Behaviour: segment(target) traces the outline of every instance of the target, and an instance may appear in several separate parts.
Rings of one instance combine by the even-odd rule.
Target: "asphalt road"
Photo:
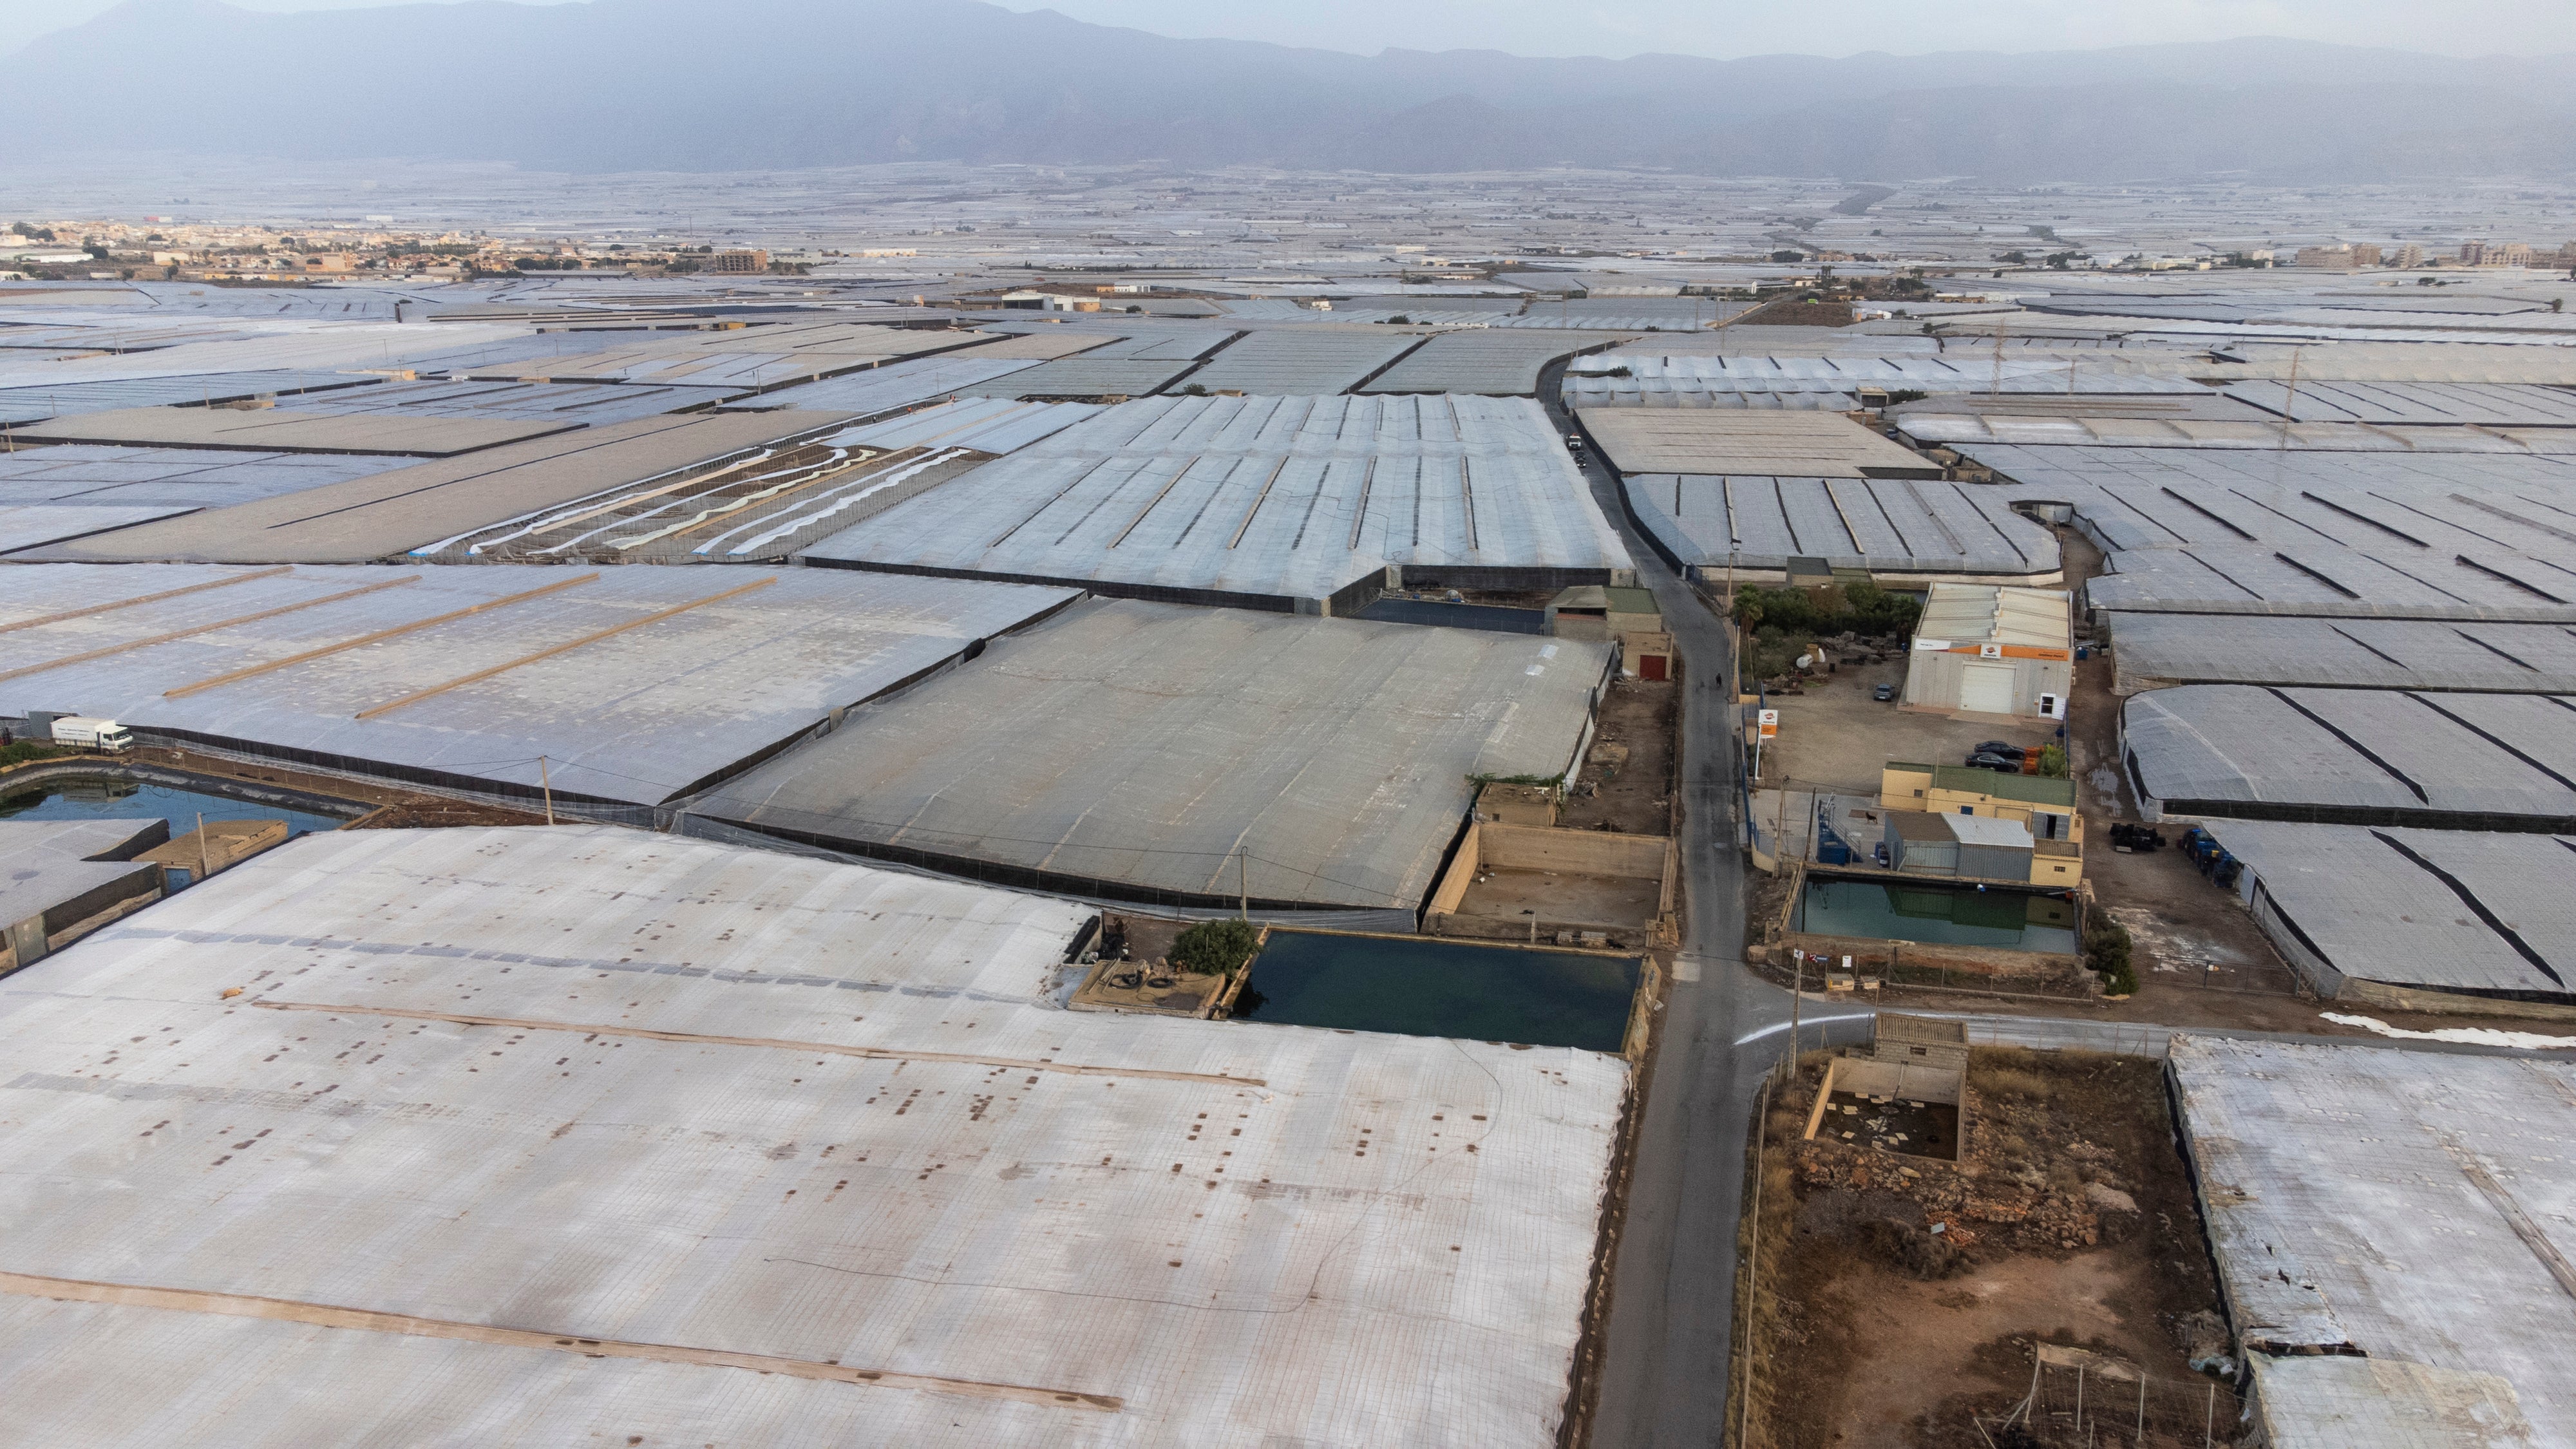
[[[1761,1079],[1787,1045],[1790,997],[1743,968],[1743,862],[1735,844],[1733,802],[1737,788],[1729,644],[1724,626],[1629,527],[1614,475],[1595,458],[1583,465],[1602,510],[1625,539],[1643,585],[1654,590],[1684,669],[1681,768],[1686,895],[1681,964],[1667,997],[1646,1097],[1615,1273],[1592,1441],[1600,1449],[1675,1449],[1723,1443],[1737,1235],[1746,1143]],[[1563,434],[1572,426],[1555,401],[1559,371],[1551,367],[1541,380],[1540,398]]]

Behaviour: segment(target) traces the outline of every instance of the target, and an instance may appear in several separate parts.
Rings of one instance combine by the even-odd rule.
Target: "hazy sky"
[[[1652,50],[1723,57],[1782,52],[1835,55],[1874,50],[1908,53],[1953,49],[2044,50],[2269,34],[2459,54],[2576,52],[2576,5],[2566,0],[2486,0],[2474,5],[2408,0],[1811,0],[1791,6],[1768,0],[1050,0],[1000,0],[1014,10],[1051,8],[1080,19],[1182,36],[1223,36],[1369,53],[1390,46],[1424,49],[1485,48],[1531,55],[1628,55]],[[118,0],[0,0],[0,52],[111,8]],[[233,0],[247,9],[286,11],[403,3],[417,0]]]

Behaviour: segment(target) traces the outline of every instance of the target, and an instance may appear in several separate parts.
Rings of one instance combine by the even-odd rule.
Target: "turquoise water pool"
[[[1622,1043],[1641,972],[1640,958],[1480,946],[1418,938],[1350,936],[1300,931],[1274,931],[1257,959],[1234,1014],[1238,1018],[1307,1026],[1617,1051]]]

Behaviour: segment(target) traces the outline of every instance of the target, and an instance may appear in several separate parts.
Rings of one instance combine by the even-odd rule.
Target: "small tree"
[[[2042,777],[2062,779],[2068,776],[2068,758],[2065,746],[2052,744],[2043,747],[2040,753],[2039,772]]]
[[[1169,960],[1175,968],[1198,974],[1231,976],[1248,964],[1258,944],[1258,932],[1250,923],[1235,918],[1200,922],[1180,932]]]
[[[2099,974],[2106,994],[2119,996],[2132,995],[2138,988],[2131,957],[2132,941],[2126,928],[2106,914],[2097,912],[2087,921],[2084,934],[2084,959],[2087,967]]]

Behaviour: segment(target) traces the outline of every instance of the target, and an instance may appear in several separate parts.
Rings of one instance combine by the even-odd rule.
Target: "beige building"
[[[1891,761],[1883,768],[1879,807],[1888,812],[1920,812],[1997,820],[2020,825],[2029,835],[2029,879],[2032,884],[2072,887],[2081,883],[2083,829],[2073,781],[1966,768]],[[1931,841],[1938,837],[1891,822],[1891,833]]]
[[[705,266],[705,270],[712,273],[732,275],[765,274],[769,266],[769,253],[760,249],[730,249],[714,253]]]
[[[1959,718],[2064,719],[2072,681],[2070,598],[2068,592],[1997,585],[1933,582],[1912,643],[1901,707]]]

